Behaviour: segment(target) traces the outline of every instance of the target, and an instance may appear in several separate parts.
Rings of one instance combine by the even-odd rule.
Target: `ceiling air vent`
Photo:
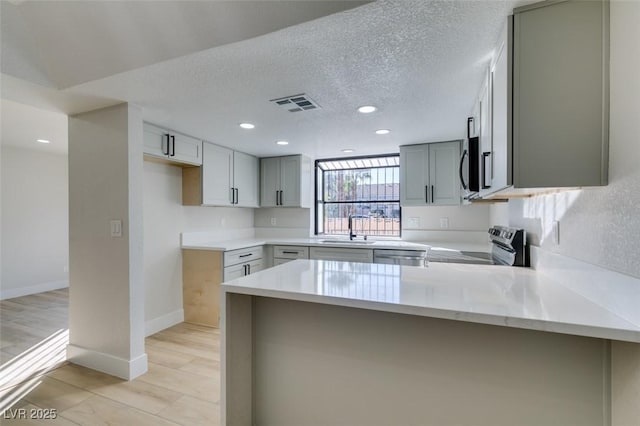
[[[283,108],[291,112],[297,112],[318,109],[321,107],[318,104],[306,95],[304,94],[295,95],[269,100],[282,108]]]

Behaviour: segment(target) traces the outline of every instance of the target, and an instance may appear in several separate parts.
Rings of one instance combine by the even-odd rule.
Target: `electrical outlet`
[[[440,218],[440,228],[445,229],[449,228],[449,221],[448,217],[442,217],[444,218]]]
[[[277,224],[277,219],[275,217],[271,217],[270,220],[271,227],[272,226],[276,226]]]
[[[412,229],[419,228],[420,224],[420,218],[418,217],[409,217],[407,226]]]
[[[122,221],[120,220],[111,220],[110,223],[110,231],[111,237],[122,237]]]
[[[560,228],[560,222],[558,221],[554,221],[552,227],[552,236],[553,242],[556,246],[560,244],[560,231],[559,226]]]

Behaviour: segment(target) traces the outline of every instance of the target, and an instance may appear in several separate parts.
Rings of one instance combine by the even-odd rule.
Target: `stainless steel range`
[[[428,258],[429,262],[461,263],[470,264],[501,265],[514,266],[530,266],[529,261],[528,248],[526,242],[526,232],[522,229],[498,226],[494,226],[488,231],[492,244],[492,248],[490,253],[484,252],[445,250],[432,249],[429,253]]]
[[[488,230],[492,245],[492,259],[494,264],[513,266],[530,266],[528,257],[526,239],[526,232],[522,229],[498,226],[494,226]]]

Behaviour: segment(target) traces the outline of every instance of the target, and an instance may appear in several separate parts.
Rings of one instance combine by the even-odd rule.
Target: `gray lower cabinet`
[[[223,261],[224,268],[223,273],[223,281],[225,282],[229,280],[242,277],[259,271],[264,268],[263,259],[263,246],[256,246],[242,249],[228,251],[224,252]]]
[[[442,142],[400,146],[400,172],[401,206],[456,205],[461,204],[461,195],[459,173],[459,168],[461,149],[461,141]]]
[[[353,249],[349,248],[325,247],[310,247],[309,252],[309,258],[313,260],[322,260],[345,261],[367,263],[373,263],[373,249],[363,249],[357,248]]]
[[[604,0],[584,1],[573,0],[564,2],[548,1],[514,9],[513,54],[513,111],[514,187],[521,188],[592,186],[606,185],[608,177],[609,61],[609,2]]]
[[[278,245],[273,247],[273,265],[275,266],[292,261],[298,259],[309,259],[309,247],[305,246],[296,246],[282,245]]]

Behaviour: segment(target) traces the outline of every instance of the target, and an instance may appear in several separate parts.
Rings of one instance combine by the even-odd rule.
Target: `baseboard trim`
[[[30,286],[14,288],[4,289],[0,289],[0,300],[10,299],[18,297],[50,291],[69,287],[69,280],[59,280],[57,281],[52,281]]]
[[[182,322],[184,322],[184,309],[180,309],[145,322],[145,337],[147,337],[158,332]]]
[[[143,354],[131,360],[129,360],[78,346],[71,344],[67,344],[67,360],[73,363],[114,376],[127,380],[131,380],[147,372],[148,366],[146,353]]]

